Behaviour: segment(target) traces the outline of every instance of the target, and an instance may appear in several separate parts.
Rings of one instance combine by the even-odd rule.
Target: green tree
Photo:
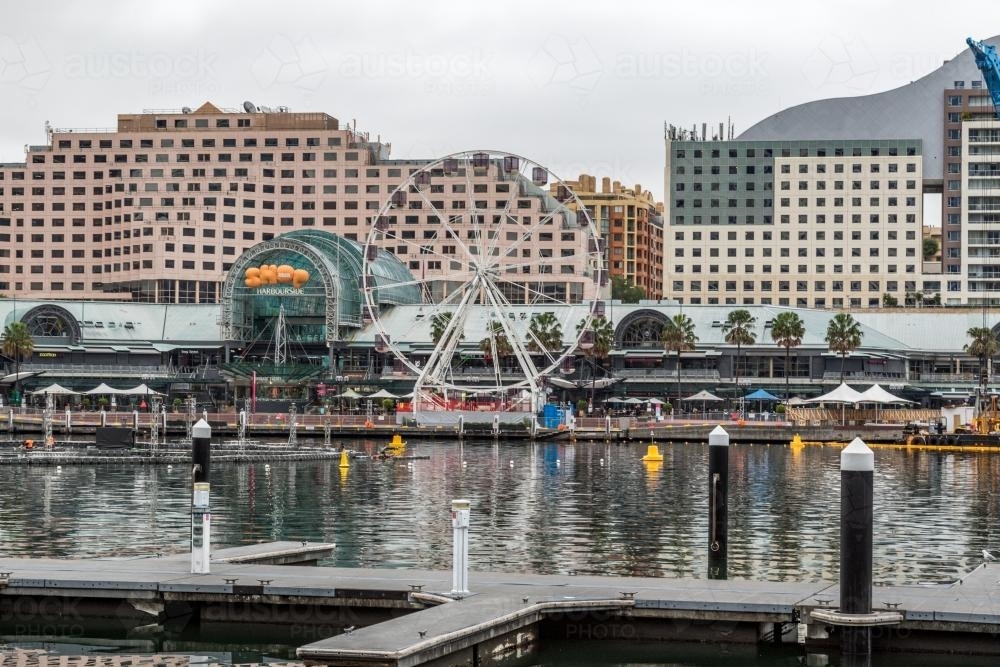
[[[681,395],[681,352],[693,350],[698,340],[693,322],[690,317],[682,313],[678,313],[668,319],[663,328],[661,337],[664,349],[677,354],[677,404],[680,405]]]
[[[838,313],[829,322],[825,338],[830,350],[840,355],[842,360],[841,366],[840,381],[842,385],[845,377],[845,370],[846,356],[861,345],[863,334],[860,324],[848,313]]]
[[[552,312],[547,311],[533,314],[530,320],[528,328],[528,338],[526,346],[529,351],[541,353],[548,353],[560,351],[563,347],[563,335],[560,322]]]
[[[590,395],[590,403],[593,404],[595,392],[598,366],[605,371],[604,367],[596,360],[607,360],[614,343],[614,326],[605,316],[595,316],[590,321],[589,326],[586,318],[582,319],[576,326],[576,330],[581,343],[586,337],[592,344],[588,347],[580,346],[580,350],[590,363],[592,371],[592,379]],[[591,333],[587,338],[584,333],[588,328]]]
[[[979,360],[980,387],[985,387],[988,379],[988,361],[1000,351],[1000,342],[990,327],[973,327],[968,330],[967,334],[971,340],[963,347],[964,351]]]
[[[882,299],[882,303],[883,307],[893,308],[898,306],[898,299],[894,296],[888,292],[883,294]]]
[[[21,397],[20,382],[20,367],[22,359],[30,356],[34,347],[34,342],[26,323],[19,321],[8,324],[3,333],[3,343],[2,348],[4,355],[12,359],[15,364],[15,377],[14,390],[17,396]]]
[[[433,315],[431,319],[431,337],[435,347],[439,344],[453,319],[454,313],[450,312],[438,312]]]
[[[939,244],[936,238],[928,236],[923,238],[922,247],[923,259],[926,261],[932,260],[937,254],[940,248]]]
[[[771,329],[771,337],[774,342],[785,349],[785,365],[784,369],[785,381],[785,399],[786,405],[789,399],[790,349],[801,344],[805,331],[803,322],[797,313],[790,311],[786,311],[779,314],[773,319]]]
[[[628,279],[622,276],[613,276],[611,280],[612,284],[612,299],[620,300],[624,303],[637,303],[646,297],[645,291],[640,287],[636,286]]]
[[[723,323],[722,328],[725,334],[724,339],[729,345],[735,345],[737,349],[734,371],[735,383],[739,391],[739,369],[741,346],[746,345],[752,345],[757,341],[753,330],[756,324],[756,320],[747,309],[739,309],[730,312]]]
[[[487,326],[487,336],[480,341],[480,349],[488,361],[495,359],[499,362],[513,353],[513,348],[509,340],[501,322],[492,319]]]

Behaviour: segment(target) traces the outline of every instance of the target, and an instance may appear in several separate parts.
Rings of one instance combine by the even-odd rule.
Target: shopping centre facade
[[[19,364],[21,386],[28,391],[56,382],[71,389],[89,389],[100,381],[130,386],[142,382],[173,397],[196,395],[201,403],[232,404],[249,395],[251,383],[256,381],[261,397],[316,402],[318,386],[330,387],[330,396],[351,387],[360,393],[383,388],[401,395],[412,389],[416,376],[398,355],[419,367],[436,349],[434,326],[418,291],[396,293],[378,314],[378,323],[368,320],[358,286],[364,283],[364,246],[325,232],[295,232],[258,244],[234,261],[233,279],[224,285],[220,304],[167,304],[112,302],[100,300],[0,299],[0,323],[25,322],[33,338],[34,351]],[[937,308],[859,311],[855,316],[862,328],[862,345],[844,359],[830,351],[825,338],[832,311],[754,305],[746,307],[755,319],[752,331],[756,342],[738,350],[725,342],[723,324],[733,307],[652,301],[629,304],[608,300],[601,307],[613,330],[613,343],[606,356],[588,360],[581,349],[565,350],[573,362],[553,375],[565,381],[548,384],[556,398],[643,396],[671,399],[705,389],[731,399],[760,387],[783,397],[787,373],[792,395],[815,396],[839,382],[842,368],[847,381],[861,387],[877,382],[910,399],[926,405],[960,401],[974,394],[979,382],[979,361],[963,351],[967,329],[996,323],[982,310]],[[484,361],[480,341],[490,334],[491,318],[485,310],[475,311],[465,322],[455,367],[474,383],[480,374],[485,384],[493,369]],[[510,305],[510,321],[527,322],[537,313],[551,313],[567,332],[593,312],[592,302],[560,305]],[[692,351],[678,355],[665,351],[660,337],[666,320],[680,313],[692,319],[698,343]],[[785,367],[785,351],[770,338],[774,317],[791,309],[804,321],[805,335]],[[393,256],[378,257],[379,270],[406,280],[409,270]],[[255,283],[260,267],[290,270],[286,279]],[[13,388],[15,363],[6,360],[5,394]],[[400,343],[388,350],[381,343],[383,332]],[[595,391],[595,379],[613,378],[611,385]]]

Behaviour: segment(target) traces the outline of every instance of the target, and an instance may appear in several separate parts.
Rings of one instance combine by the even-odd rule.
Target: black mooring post
[[[191,549],[191,574],[210,574],[211,517],[210,502],[210,464],[211,428],[203,418],[192,427],[192,464]]]
[[[709,461],[708,482],[709,504],[708,567],[708,579],[727,579],[728,573],[728,477],[729,435],[721,426],[717,426],[709,435]]]
[[[873,490],[874,456],[872,450],[859,438],[855,438],[841,453],[841,515],[840,612],[846,614],[870,614],[872,610],[873,529]],[[841,651],[846,656],[868,656],[871,651],[871,636],[870,627],[842,626]]]

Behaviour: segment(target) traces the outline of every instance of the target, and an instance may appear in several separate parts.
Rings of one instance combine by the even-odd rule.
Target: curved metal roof
[[[923,176],[928,179],[941,179],[943,169],[943,90],[954,87],[954,81],[983,80],[970,49],[966,48],[937,69],[917,80],[895,89],[875,94],[813,101],[780,111],[754,125],[736,138],[741,141],[861,139],[921,139],[923,144]],[[1000,47],[1000,35],[983,41]]]
[[[244,340],[248,331],[259,328],[259,319],[277,316],[280,308],[288,317],[325,315],[325,325],[310,334],[323,336],[328,341],[340,339],[343,327],[361,327],[363,247],[354,241],[322,230],[303,229],[287,233],[256,245],[243,253],[232,266],[223,287],[222,321],[224,333],[236,340]],[[421,303],[420,290],[408,268],[391,253],[381,253],[372,265],[374,272],[388,277],[395,284],[404,286],[391,288],[391,302],[402,304]],[[287,287],[244,286],[244,273],[260,264],[286,264],[296,269],[305,268],[310,274],[307,282],[290,294]]]

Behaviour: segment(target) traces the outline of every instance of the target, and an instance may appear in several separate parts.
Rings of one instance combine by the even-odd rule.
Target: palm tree
[[[966,331],[971,340],[963,349],[969,354],[978,358],[980,363],[979,369],[980,385],[984,390],[988,382],[988,360],[995,356],[1000,350],[1000,343],[991,327],[973,327]],[[981,391],[981,395],[985,395],[985,391]]]
[[[486,359],[492,359],[495,357],[498,363],[513,353],[513,349],[501,322],[492,319],[487,326],[487,331],[488,335],[480,341],[480,348]]]
[[[595,316],[590,320],[589,327],[586,319],[582,319],[576,327],[577,334],[581,334],[588,329],[592,334],[589,340],[593,345],[585,348],[581,347],[585,357],[589,360],[592,370],[592,382],[590,396],[590,404],[593,404],[596,387],[597,371],[597,364],[594,359],[607,360],[614,343],[614,325],[603,316]]]
[[[3,341],[2,348],[4,355],[13,359],[15,364],[15,378],[14,391],[17,397],[20,397],[20,365],[22,358],[30,356],[33,350],[34,343],[27,325],[19,320],[8,325],[3,332]]]
[[[693,322],[690,317],[682,313],[678,313],[672,317],[668,319],[663,328],[661,339],[665,350],[676,352],[677,356],[677,405],[679,409],[681,397],[681,352],[693,350],[698,340]]]
[[[453,318],[454,313],[450,312],[440,312],[433,315],[431,319],[431,335],[432,341],[436,347],[440,342]]]
[[[838,313],[829,322],[825,339],[831,351],[838,353],[842,359],[840,379],[841,384],[844,384],[846,356],[860,346],[863,336],[860,324],[848,313]]]
[[[776,316],[772,322],[771,335],[774,342],[785,349],[785,398],[786,406],[789,399],[790,349],[800,345],[805,332],[803,322],[797,313],[786,311]]]
[[[752,345],[757,341],[753,329],[756,324],[756,318],[752,316],[747,309],[738,309],[729,313],[722,326],[725,333],[724,340],[731,345],[736,345],[737,351],[734,367],[734,376],[737,389],[739,392],[739,372],[740,352],[742,345]]]
[[[552,312],[543,312],[532,315],[528,329],[527,350],[534,352],[555,352],[563,349],[563,336],[561,328],[561,324]]]

